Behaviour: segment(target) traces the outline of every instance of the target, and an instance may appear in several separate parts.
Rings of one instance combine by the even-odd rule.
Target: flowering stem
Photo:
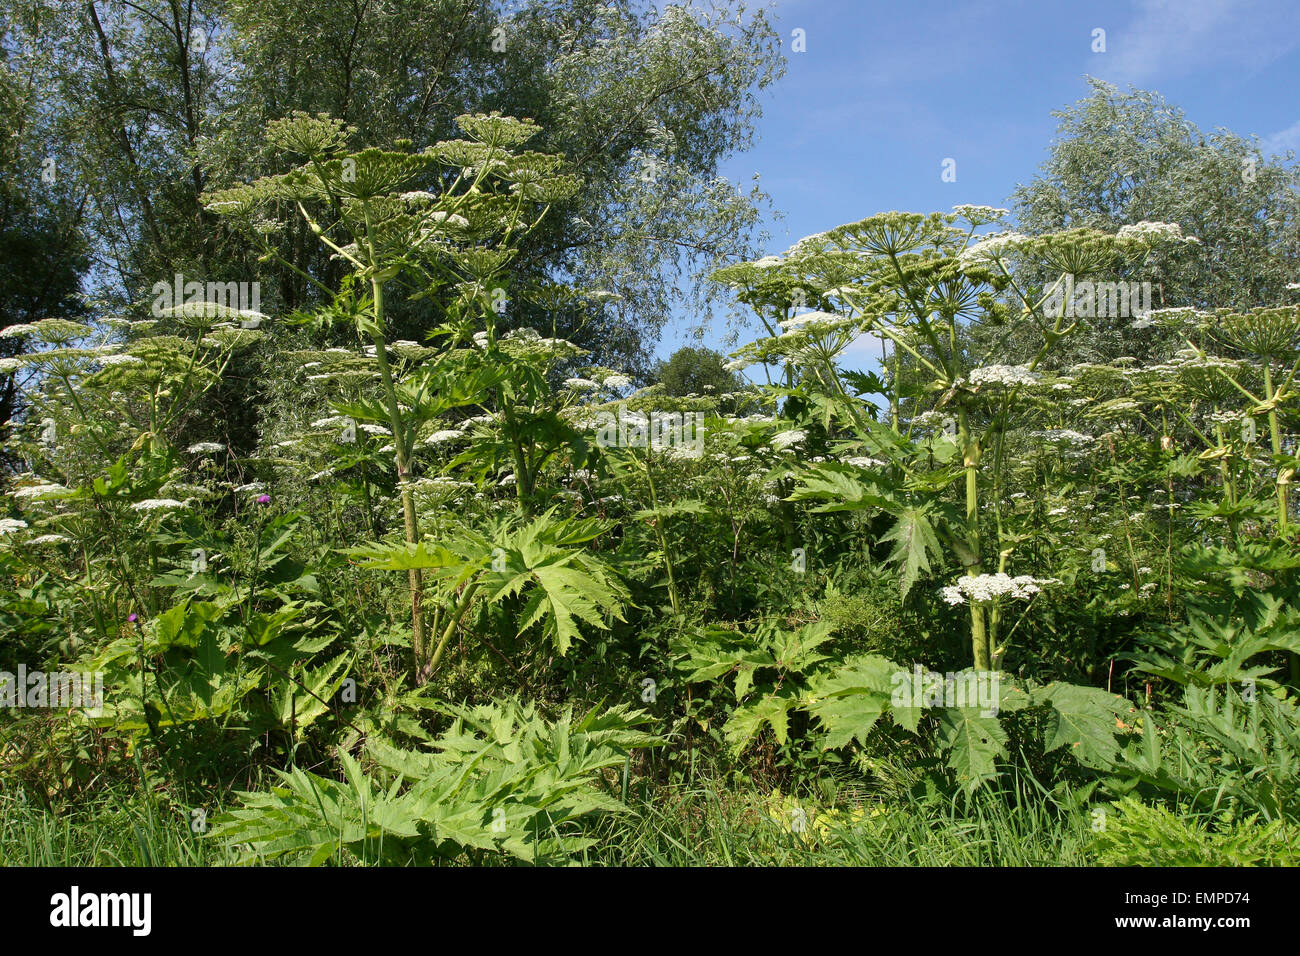
[[[963,404],[959,411],[959,437],[963,452],[965,475],[967,544],[970,552],[967,558],[967,574],[972,577],[978,577],[981,567],[981,545],[978,514],[978,485],[977,472],[980,456],[979,441],[972,436],[967,408]],[[969,603],[971,616],[971,638],[974,666],[978,670],[990,669],[989,648],[983,605],[972,599]]]
[[[409,479],[410,468],[404,430],[383,334],[383,284],[377,279],[371,279],[376,327],[373,338],[393,436],[401,500],[403,508],[405,540],[408,545],[416,545],[419,541],[418,520]],[[423,590],[421,570],[412,567],[408,572],[412,610],[413,654],[417,678],[424,670],[423,666],[427,651],[422,604]]]
[[[1277,396],[1274,392],[1270,364],[1266,359],[1264,366],[1264,390],[1271,406],[1268,415],[1271,444],[1274,456],[1281,456],[1283,452],[1280,434],[1280,426],[1276,406]],[[1289,473],[1279,465],[1277,469],[1276,492],[1278,503],[1278,532],[1286,532],[1288,525],[1288,487]]]

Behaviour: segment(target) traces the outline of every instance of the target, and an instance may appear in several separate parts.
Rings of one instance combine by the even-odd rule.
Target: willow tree
[[[1046,160],[1032,180],[1018,186],[1011,197],[1018,230],[1031,235],[1081,227],[1113,232],[1126,224],[1152,220],[1175,223],[1202,242],[1175,255],[1158,252],[1127,273],[1112,278],[1152,282],[1156,307],[1247,310],[1287,301],[1286,286],[1296,280],[1295,262],[1300,256],[1300,170],[1285,156],[1270,155],[1265,145],[1224,129],[1203,131],[1157,92],[1134,89],[1124,90],[1090,77],[1091,94],[1055,114],[1059,123]],[[1058,362],[1109,361],[1121,356],[1152,357],[1179,346],[1178,340],[1132,315],[1098,315],[1054,357]],[[1013,361],[1030,355],[1034,343],[1013,337],[1008,343]]]

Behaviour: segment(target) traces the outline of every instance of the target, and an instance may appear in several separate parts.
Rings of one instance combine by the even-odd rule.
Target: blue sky
[[[1204,130],[1222,126],[1244,136],[1258,135],[1267,151],[1300,150],[1300,0],[902,0],[775,0],[774,18],[785,44],[787,76],[760,95],[763,108],[755,148],[728,161],[721,173],[745,186],[756,171],[784,220],[769,223],[768,252],[779,253],[804,236],[884,210],[946,211],[959,202],[1005,206],[1016,184],[1030,180],[1045,158],[1058,121],[1050,114],[1088,95],[1087,74],[1118,84],[1158,91]],[[698,342],[689,332],[690,322],[679,317],[664,329],[658,355]],[[956,160],[956,182],[941,181],[943,159]],[[792,52],[792,31],[804,30],[807,52]],[[1093,30],[1105,29],[1105,53],[1093,53]],[[725,328],[714,327],[703,343],[719,349]]]

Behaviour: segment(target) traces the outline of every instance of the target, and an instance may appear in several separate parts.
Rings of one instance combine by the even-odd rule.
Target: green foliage
[[[1147,806],[1131,798],[1125,798],[1108,807],[1104,827],[1095,833],[1092,845],[1100,864],[1107,866],[1174,867],[1197,866],[1227,867],[1244,866],[1294,866],[1300,863],[1300,851],[1294,826],[1278,820],[1265,824],[1253,817],[1217,830],[1209,830],[1196,819],[1178,815],[1163,806]]]
[[[593,519],[577,520],[556,518],[553,509],[512,530],[502,523],[490,535],[463,528],[446,536],[442,544],[362,545],[347,551],[365,567],[391,570],[428,569],[441,586],[449,613],[463,617],[476,590],[487,603],[500,603],[523,595],[524,603],[519,612],[519,635],[537,625],[561,655],[566,653],[574,640],[580,638],[579,622],[601,630],[608,627],[606,615],[622,621],[620,605],[627,591],[607,563],[580,546],[609,530],[609,524]]]
[[[1098,689],[1054,682],[1046,685],[972,671],[948,675],[916,674],[878,655],[830,656],[818,650],[831,639],[831,626],[818,622],[789,632],[761,624],[751,635],[714,627],[682,640],[675,646],[684,680],[693,684],[733,677],[736,704],[724,732],[735,755],[760,738],[767,726],[778,743],[787,744],[792,713],[801,712],[815,719],[819,731],[812,733],[822,750],[870,746],[872,730],[886,713],[899,728],[931,737],[962,784],[972,788],[999,776],[998,758],[1006,757],[1009,736],[998,716],[1028,709],[1040,711],[1044,721],[1043,751],[1062,750],[1086,768],[1110,768],[1120,749],[1117,739],[1132,708],[1121,698]]]
[[[645,715],[619,706],[598,714],[594,710],[575,720],[570,712],[548,722],[533,707],[507,701],[470,708],[443,707],[454,720],[445,733],[429,742],[429,752],[404,750],[378,739],[368,742],[367,751],[376,766],[371,775],[348,753],[339,753],[342,780],[329,779],[298,769],[279,773],[280,783],[267,792],[240,794],[244,806],[216,819],[211,837],[243,851],[245,861],[282,858],[311,865],[357,861],[425,864],[466,854],[475,862],[484,854],[504,853],[526,862],[551,862],[586,849],[594,843],[576,825],[593,814],[626,812],[626,808],[604,788],[602,770],[622,764],[633,748],[655,746],[657,738],[640,730]]]
[[[686,346],[676,350],[668,359],[657,364],[652,374],[654,380],[663,386],[665,394],[671,396],[696,396],[708,393],[721,397],[739,391],[744,385],[743,379],[737,374],[727,369],[725,356],[711,349]],[[729,410],[746,411],[742,403],[728,402]]]
[[[136,101],[154,146],[105,170],[86,242],[119,270],[124,316],[67,301],[73,247],[40,261],[57,311],[3,329],[0,371],[18,390],[3,453],[26,468],[6,487],[0,527],[0,669],[101,675],[104,706],[5,708],[0,720],[0,851],[13,859],[321,864],[817,861],[994,863],[1288,861],[1297,787],[1300,577],[1294,496],[1300,317],[1275,282],[1293,224],[1279,168],[1231,200],[1253,273],[1213,222],[1126,222],[1184,202],[1149,165],[1129,196],[1092,188],[1105,155],[1080,136],[1058,147],[1029,234],[989,234],[1008,214],[988,207],[867,216],[748,262],[753,203],[714,176],[773,66],[767,15],[559,0],[513,10],[421,0],[355,7],[326,0],[321,23],[293,24],[282,2],[221,4],[207,24],[239,69],[216,84],[185,38],[92,5],[76,17],[39,1],[0,40],[53,102],[39,108],[2,72],[0,101],[40,127],[72,123],[81,149],[68,180],[85,189],[99,144],[132,138],[119,105]],[[704,262],[763,330],[732,357],[684,349],[649,376],[637,337],[680,293],[659,272]],[[1242,144],[1223,138],[1197,159],[1183,150],[1176,120],[1136,94],[1116,114],[1139,122],[1107,134],[1120,155],[1153,141],[1214,185]],[[199,267],[265,277],[267,311],[197,300],[147,305],[154,275]],[[1107,317],[1056,308],[1067,299],[1109,309],[1118,279],[1151,274],[1186,299],[1117,331]],[[102,817],[114,832],[79,849],[40,821],[48,810],[91,832]],[[886,344],[877,372],[842,368],[863,335]],[[1088,836],[1097,798],[1116,799],[1112,829]],[[340,73],[315,71],[342,42],[356,55]],[[1081,134],[1109,115],[1110,93],[1086,107]],[[489,57],[480,41],[499,21],[510,39]],[[1256,212],[1282,209],[1275,236],[1259,235]],[[215,840],[181,827],[212,810]],[[1241,265],[1241,282],[1218,295],[1213,278]],[[82,85],[86,65],[111,78],[102,91]],[[13,43],[64,26],[60,44]]]
[[[1201,812],[1220,814],[1232,821],[1252,813],[1268,821],[1285,819],[1295,823],[1300,817],[1295,797],[1300,787],[1300,720],[1294,700],[1258,692],[1247,702],[1232,688],[1186,686],[1181,704],[1167,706],[1163,714],[1144,713],[1141,738],[1127,746],[1111,767],[1114,788],[1123,794],[1137,787],[1146,792],[1180,798]]]

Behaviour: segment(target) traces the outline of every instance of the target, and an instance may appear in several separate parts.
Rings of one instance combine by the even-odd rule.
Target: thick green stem
[[[1278,503],[1278,531],[1283,532],[1287,531],[1289,515],[1288,485],[1291,475],[1290,470],[1279,467],[1276,479],[1276,492]],[[1275,408],[1270,408],[1268,415],[1271,445],[1275,456],[1281,456],[1283,451],[1281,441],[1279,417]],[[1264,385],[1266,396],[1271,402],[1275,397],[1270,367],[1266,362],[1264,369]]]
[[[1288,531],[1289,513],[1288,486],[1293,473],[1292,469],[1282,468],[1279,464],[1275,481],[1278,506],[1278,535],[1284,534]],[[1271,446],[1275,456],[1282,456],[1282,448],[1279,419],[1276,408],[1272,406],[1268,414]],[[1289,655],[1289,676],[1293,686],[1300,687],[1300,655],[1292,651]],[[1266,398],[1272,403],[1277,397],[1274,391],[1270,365],[1266,359],[1264,370],[1264,384]]]
[[[372,336],[382,383],[384,388],[390,424],[393,435],[398,478],[404,518],[405,541],[412,546],[419,543],[418,521],[410,481],[410,465],[403,424],[383,333],[383,293],[381,281],[372,280],[376,329]],[[412,567],[408,573],[412,614],[414,668],[417,676],[429,670],[423,666],[427,651],[423,612],[423,586],[421,570]]]
[[[462,618],[467,611],[474,596],[479,586],[479,582],[475,581],[467,586],[462,593],[460,602],[456,606],[426,668],[427,673],[432,673],[438,664],[446,647]]]
[[[969,576],[976,577],[981,573],[981,545],[978,509],[978,484],[977,473],[980,456],[979,442],[971,433],[968,410],[963,406],[959,412],[959,438],[963,451],[963,460],[965,469],[966,515],[967,543],[970,553],[967,559],[967,571]],[[970,602],[971,624],[971,638],[974,666],[977,670],[990,670],[989,645],[983,606],[972,598]]]
[[[516,497],[522,512],[527,517],[533,513],[534,477],[529,467],[522,443],[520,426],[514,416],[512,408],[513,404],[511,397],[507,396],[502,404],[511,452],[515,468],[515,479]]]

